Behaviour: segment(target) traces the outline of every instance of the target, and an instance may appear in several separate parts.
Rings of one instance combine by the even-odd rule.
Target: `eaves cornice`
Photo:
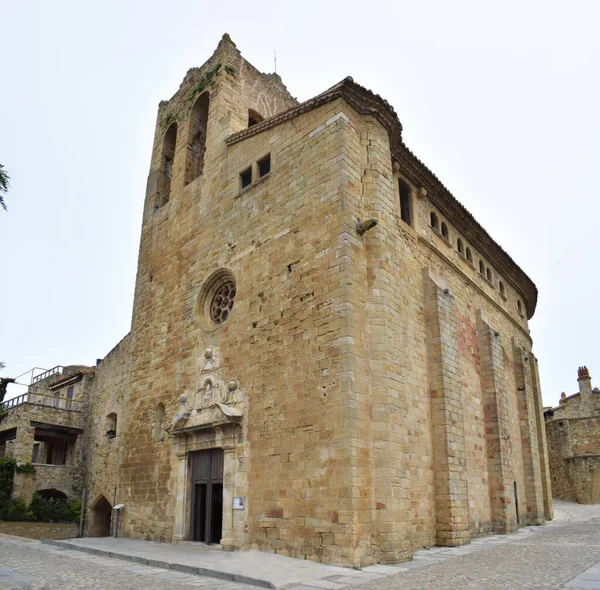
[[[226,139],[226,144],[230,146],[247,139],[335,100],[342,99],[361,115],[372,116],[388,131],[392,156],[410,181],[420,188],[424,188],[431,202],[477,250],[481,252],[522,298],[529,318],[533,316],[536,307],[538,292],[534,283],[504,250],[491,237],[472,215],[450,192],[427,166],[412,153],[402,140],[402,126],[392,106],[380,96],[354,82],[352,77],[348,77],[323,93],[277,115],[232,135]]]

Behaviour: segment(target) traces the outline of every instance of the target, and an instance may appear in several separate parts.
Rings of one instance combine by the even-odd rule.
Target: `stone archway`
[[[45,499],[52,499],[56,500],[67,501],[68,497],[66,493],[60,490],[53,488],[49,488],[45,489],[41,489],[37,491],[38,495]]]
[[[106,537],[110,535],[111,520],[112,512],[112,506],[102,494],[91,507],[89,514],[88,537]]]

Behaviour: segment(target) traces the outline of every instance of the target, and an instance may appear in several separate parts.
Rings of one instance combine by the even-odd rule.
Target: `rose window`
[[[217,289],[212,299],[210,306],[210,317],[215,323],[220,324],[226,321],[233,306],[236,293],[236,289],[235,284],[231,281],[227,281]]]

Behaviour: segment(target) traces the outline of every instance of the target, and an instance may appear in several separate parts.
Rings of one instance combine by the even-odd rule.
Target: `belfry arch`
[[[209,94],[205,91],[196,100],[190,112],[185,171],[185,185],[189,184],[203,173],[204,161],[204,156],[206,148],[206,143],[209,103]]]

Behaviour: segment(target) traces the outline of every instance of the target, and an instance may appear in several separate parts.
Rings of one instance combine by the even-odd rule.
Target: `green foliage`
[[[33,514],[34,521],[45,522],[78,522],[81,508],[81,500],[73,502],[66,500],[51,498],[45,498],[35,492],[28,510]]]
[[[71,515],[72,522],[79,522],[80,517],[81,513],[82,503],[81,499],[78,499],[70,503],[70,507]]]
[[[19,473],[35,473],[35,467],[30,464],[17,465],[16,459],[3,457],[0,461],[0,520],[11,521],[71,522],[78,522],[81,509],[81,500],[72,501],[42,497],[39,493],[34,493],[30,504],[28,507],[23,499],[11,500],[14,476],[15,471]]]
[[[172,112],[170,112],[161,123],[161,126],[163,130],[167,130],[171,125],[171,124],[179,122],[178,121],[178,116]]]
[[[10,512],[11,504],[11,497],[13,486],[14,473],[16,465],[16,460],[9,457],[0,459],[0,520],[5,520]]]
[[[5,211],[7,208],[2,194],[6,194],[10,185],[10,177],[4,169],[4,165],[0,164],[0,205]]]
[[[220,62],[214,68],[206,72],[204,76],[200,80],[193,88],[190,95],[185,101],[186,113],[186,119],[197,97],[201,94],[208,88],[214,87],[215,82],[222,65]],[[230,66],[225,66],[226,71],[230,74],[236,71]],[[233,72],[228,69],[229,67]]]
[[[12,521],[28,521],[35,520],[33,513],[28,509],[26,503],[22,498],[18,500],[14,500],[9,504],[6,516],[3,520]]]
[[[224,68],[227,73],[235,77],[235,75],[236,71],[234,67],[230,65],[225,65]]]

